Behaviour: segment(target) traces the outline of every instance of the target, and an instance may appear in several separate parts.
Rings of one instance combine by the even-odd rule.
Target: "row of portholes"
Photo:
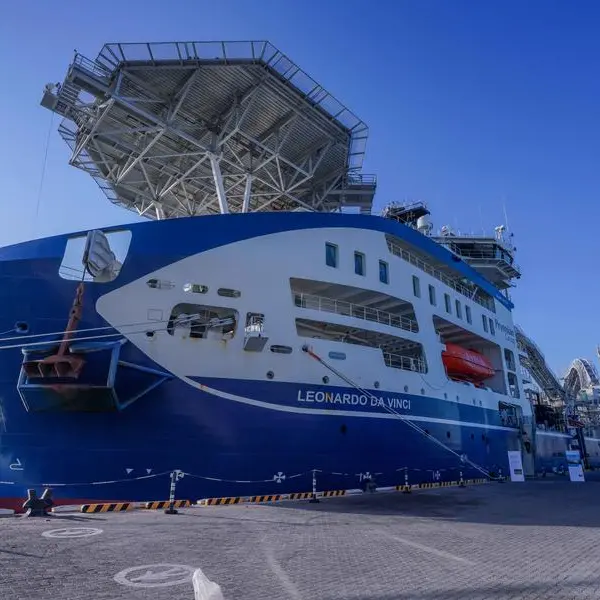
[[[148,286],[153,289],[173,289],[176,285],[170,281],[153,278],[146,282]],[[194,283],[185,283],[183,286],[183,291],[189,293],[206,294],[209,290],[208,286]],[[229,288],[217,288],[217,294],[222,297],[237,298],[241,297],[241,291]]]
[[[489,439],[485,434],[481,434],[481,440],[486,443],[489,444]],[[449,430],[446,433],[447,440],[451,438],[451,434]],[[475,436],[472,432],[470,435],[470,439],[474,441],[475,440]],[[426,429],[424,430],[427,435],[431,435],[430,434],[429,430]]]

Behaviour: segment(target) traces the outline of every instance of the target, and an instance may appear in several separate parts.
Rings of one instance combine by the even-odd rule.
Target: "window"
[[[338,265],[338,247],[334,244],[328,242],[325,244],[326,256],[326,262],[327,266],[336,268]]]
[[[493,335],[495,335],[495,330],[494,323],[492,319],[493,318],[488,318],[489,324],[490,333]]]
[[[513,352],[509,349],[504,349],[504,354],[505,360],[507,367],[507,369],[512,371],[516,371],[515,365],[515,361]]]
[[[269,350],[273,353],[286,354],[291,354],[292,352],[292,348],[288,346],[282,345],[271,345]]]
[[[183,287],[183,291],[187,293],[199,293],[204,294],[208,292],[208,287],[204,285],[200,284],[190,283],[186,283]]]
[[[430,303],[432,306],[436,306],[436,291],[434,286],[429,284],[428,288],[429,294],[429,299]]]
[[[466,319],[469,324],[472,324],[472,318],[471,309],[469,306],[465,305],[465,313]]]
[[[415,297],[419,297],[421,296],[420,289],[420,281],[418,277],[414,275],[412,277],[413,288],[413,292]]]
[[[365,256],[363,253],[354,251],[354,265],[355,273],[364,277],[365,273]]]
[[[482,318],[483,328],[486,333],[488,332],[488,321],[486,315],[482,315]]]
[[[220,288],[216,291],[219,296],[233,298],[238,298],[241,296],[241,292],[238,290],[227,288]]]
[[[388,284],[389,282],[389,270],[388,263],[380,259],[379,264],[379,278],[382,283]]]
[[[457,318],[462,319],[462,307],[460,302],[457,298],[457,300],[455,300],[455,304],[456,314]]]
[[[451,300],[449,294],[444,294],[445,309],[448,314],[450,314],[452,313],[451,306]]]

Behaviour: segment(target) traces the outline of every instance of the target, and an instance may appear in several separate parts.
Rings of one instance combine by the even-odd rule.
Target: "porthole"
[[[29,326],[27,322],[16,322],[14,328],[15,332],[21,334],[25,334],[29,332]]]
[[[192,283],[185,283],[183,286],[183,291],[187,293],[195,293],[204,294],[208,292],[208,286],[200,284]]]
[[[274,372],[272,371],[268,371],[266,375],[266,377],[270,380],[272,380],[274,377]]]
[[[375,389],[379,389],[380,385],[379,381],[375,381],[374,384]]]
[[[474,435],[472,432],[470,435],[471,440],[474,440]]]
[[[147,338],[152,339],[155,337],[155,332],[153,331],[145,331],[147,332],[145,334]]]
[[[344,435],[345,434],[347,433],[347,428],[346,424],[342,424],[340,427],[340,433]]]
[[[238,290],[227,288],[220,288],[216,291],[219,296],[233,298],[238,298],[241,296],[241,292]]]
[[[423,388],[421,388],[421,394],[424,395],[425,393],[425,389]]]
[[[329,378],[328,376],[324,376],[322,377],[322,381],[324,384],[328,384],[329,382]]]
[[[405,384],[404,388],[403,388],[405,393],[408,393],[409,389],[410,388],[406,385]]]
[[[452,436],[451,435],[450,431],[447,431],[446,436],[448,439]]]
[[[271,345],[270,347],[270,351],[274,353],[287,354],[291,354],[292,352],[292,348],[288,346],[282,345]]]
[[[445,392],[444,394],[444,398],[447,399],[448,397],[447,393]]]

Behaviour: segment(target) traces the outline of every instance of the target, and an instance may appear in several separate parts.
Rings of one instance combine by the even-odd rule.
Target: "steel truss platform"
[[[336,211],[348,206],[369,214],[376,187],[375,177],[360,174],[368,133],[366,125],[269,42],[195,42],[106,44],[94,61],[77,53],[62,84],[46,86],[41,105],[65,117],[58,130],[72,149],[71,164],[91,174],[112,202],[152,219],[232,212],[313,210]]]

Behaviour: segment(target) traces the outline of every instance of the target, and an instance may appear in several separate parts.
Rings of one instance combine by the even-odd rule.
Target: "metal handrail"
[[[77,53],[74,58],[73,64],[83,68],[84,69],[91,72],[95,75],[103,77],[109,76],[111,72],[108,68],[86,57],[81,54]]]
[[[475,291],[464,286],[456,280],[448,276],[416,256],[388,239],[387,242],[389,250],[395,255],[426,272],[471,300],[479,304],[490,311],[495,312],[494,298],[477,296]]]
[[[323,311],[361,319],[403,329],[414,333],[418,333],[418,324],[416,320],[403,316],[372,308],[367,306],[355,304],[345,301],[332,299],[315,295],[300,293],[294,294],[294,302],[298,307]]]
[[[422,373],[426,373],[427,371],[426,364],[424,360],[420,358],[411,357],[409,356],[399,355],[387,352],[383,352],[384,361],[386,366],[411,371]]]

